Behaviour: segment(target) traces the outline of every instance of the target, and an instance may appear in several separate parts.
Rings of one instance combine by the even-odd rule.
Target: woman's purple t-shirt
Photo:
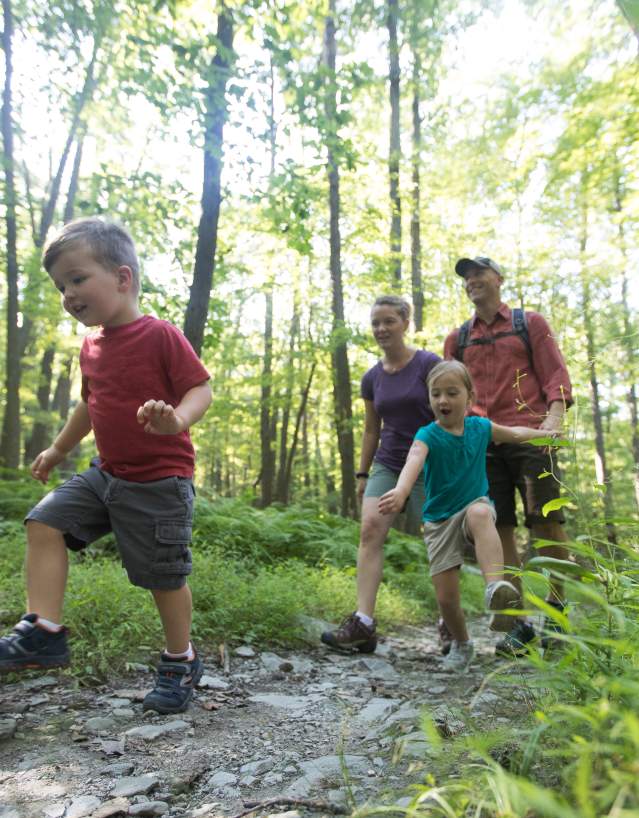
[[[377,414],[382,420],[382,425],[379,446],[375,455],[375,460],[398,474],[402,469],[417,430],[433,421],[433,414],[430,406],[426,382],[429,371],[441,360],[436,354],[423,350],[417,350],[408,364],[396,373],[385,373],[381,360],[366,372],[361,381],[361,395],[363,399],[372,401]]]

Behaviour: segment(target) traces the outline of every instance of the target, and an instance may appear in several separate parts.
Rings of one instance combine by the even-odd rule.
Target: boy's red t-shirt
[[[80,364],[82,375],[82,398],[87,404],[102,468],[116,477],[135,482],[147,482],[172,476],[193,477],[194,451],[188,431],[175,435],[148,434],[137,420],[137,409],[149,399],[162,400],[176,407],[189,389],[209,379],[209,374],[182,333],[170,323],[150,316],[143,316],[127,325],[100,329],[85,338],[80,354]]]

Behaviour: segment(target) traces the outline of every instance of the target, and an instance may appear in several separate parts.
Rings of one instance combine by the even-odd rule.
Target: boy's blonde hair
[[[132,237],[124,227],[97,217],[89,217],[74,220],[66,224],[58,234],[46,246],[43,256],[43,266],[49,274],[54,264],[63,253],[81,244],[85,245],[97,263],[114,270],[122,266],[128,266],[132,272],[133,293],[137,295],[140,288],[139,263]]]
[[[455,360],[444,360],[437,364],[433,368],[429,373],[427,379],[426,384],[429,391],[436,380],[446,374],[453,374],[458,376],[463,383],[469,394],[474,394],[474,389],[472,379],[468,370],[462,362]]]

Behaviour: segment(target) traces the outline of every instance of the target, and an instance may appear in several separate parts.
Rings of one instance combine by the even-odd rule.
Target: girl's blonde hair
[[[455,360],[444,360],[439,363],[429,372],[426,383],[427,387],[429,391],[436,380],[446,374],[453,374],[458,376],[463,383],[469,394],[474,394],[473,383],[470,374],[465,366],[462,362]]]

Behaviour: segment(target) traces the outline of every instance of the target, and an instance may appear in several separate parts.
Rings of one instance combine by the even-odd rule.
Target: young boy
[[[27,542],[26,569],[28,613],[0,643],[0,673],[24,669],[66,666],[70,659],[65,628],[60,624],[68,566],[67,549],[78,551],[112,530],[130,582],[151,591],[162,621],[166,642],[154,689],[144,698],[143,709],[166,713],[185,711],[204,669],[190,642],[192,603],[186,579],[192,568],[189,547],[192,527],[194,450],[187,430],[203,416],[211,401],[208,373],[183,335],[170,323],[139,313],[139,266],[132,238],[122,227],[93,217],[68,223],[44,251],[43,264],[61,294],[65,310],[84,325],[99,327],[85,338],[80,355],[82,398],[52,445],[37,456],[31,467],[32,476],[46,484],[50,472],[93,429],[100,458],[96,465],[73,477],[45,497],[26,517]]]

